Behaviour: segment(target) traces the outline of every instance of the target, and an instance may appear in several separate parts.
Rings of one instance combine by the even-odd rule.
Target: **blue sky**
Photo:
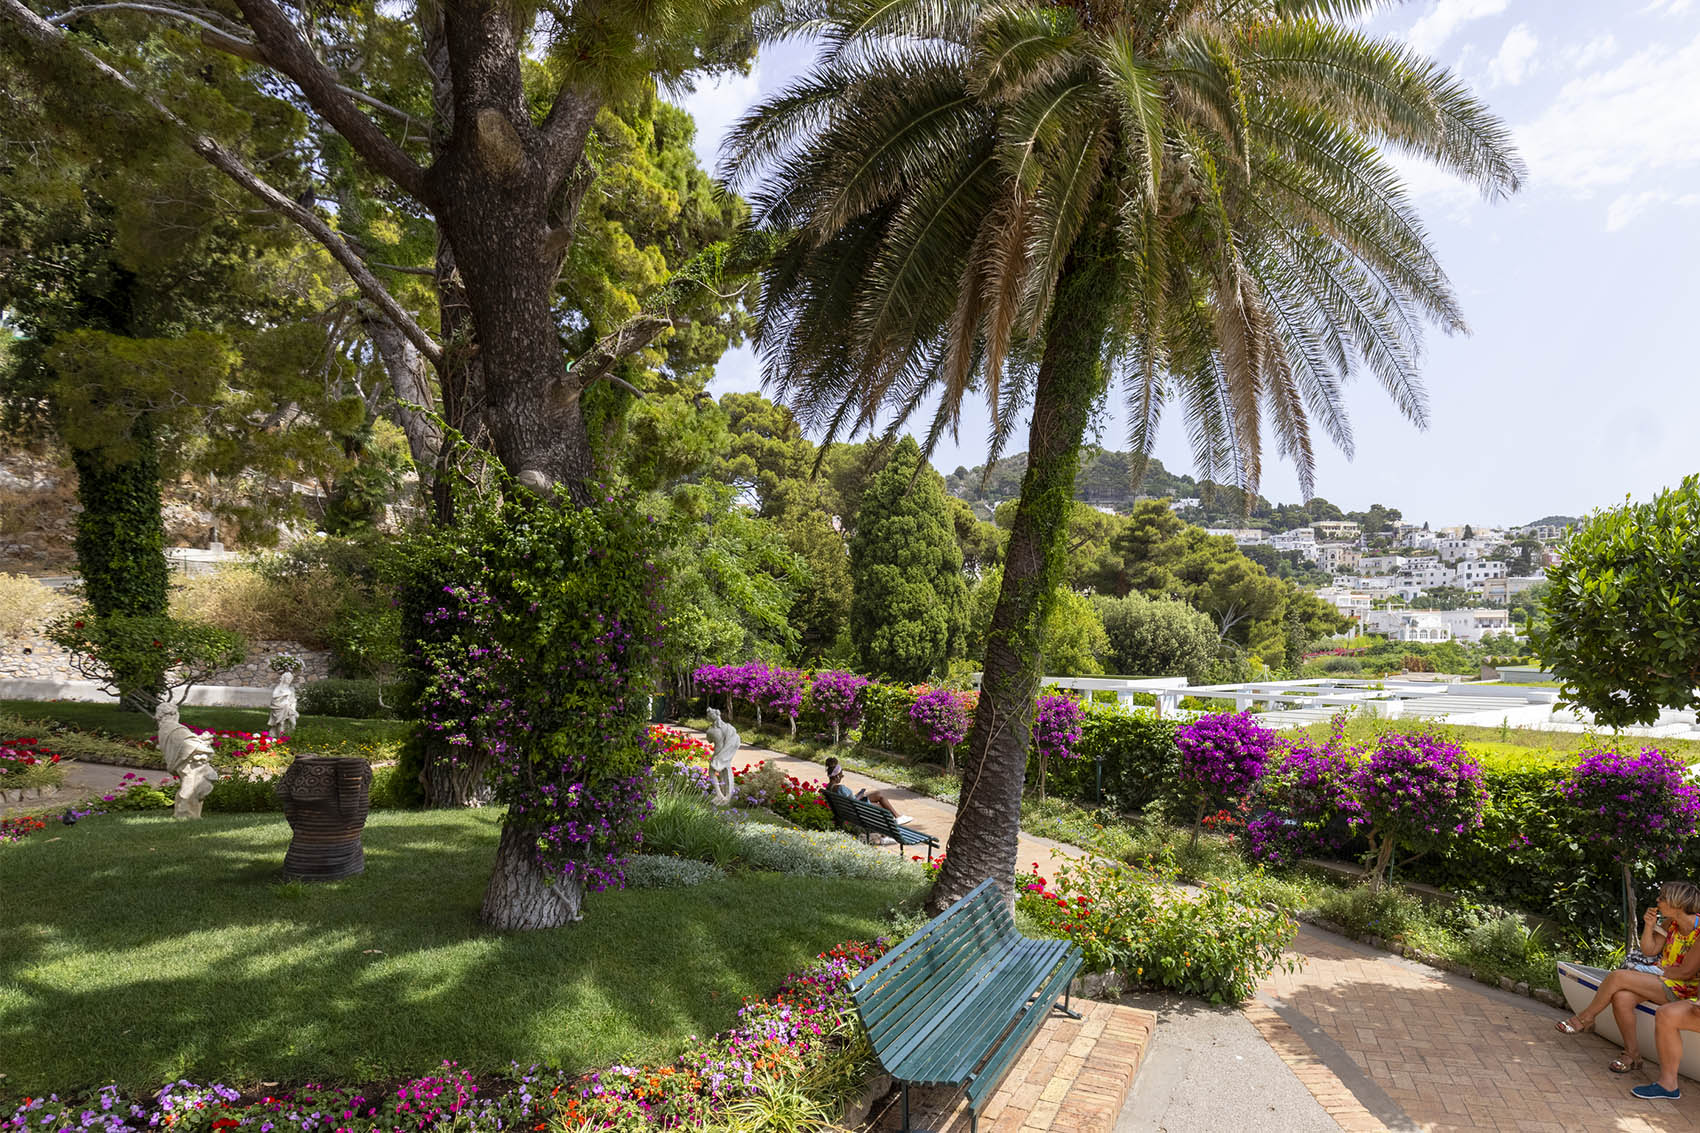
[[[1431,426],[1421,433],[1403,419],[1372,380],[1361,380],[1348,392],[1358,449],[1350,462],[1333,448],[1319,448],[1316,492],[1350,511],[1381,501],[1419,522],[1519,523],[1648,496],[1700,469],[1700,372],[1694,348],[1700,327],[1700,0],[1413,0],[1375,16],[1370,30],[1406,39],[1461,74],[1511,126],[1530,173],[1525,189],[1511,200],[1490,205],[1444,174],[1409,165],[1409,183],[1463,304],[1471,336],[1429,334],[1423,372],[1431,404]],[[809,63],[807,50],[791,45],[764,53],[751,74],[700,89],[683,100],[699,121],[698,154],[712,168],[725,129],[748,105],[780,89]],[[981,462],[986,447],[984,409],[965,414],[959,439],[942,443],[934,461],[944,471]],[[747,347],[722,359],[713,390],[759,389],[760,367]],[[1173,472],[1192,472],[1180,418],[1168,419],[1155,452]],[[1263,494],[1282,503],[1299,498],[1291,467],[1270,462],[1264,467]],[[1101,439],[1108,447],[1126,448],[1124,424],[1116,418]]]

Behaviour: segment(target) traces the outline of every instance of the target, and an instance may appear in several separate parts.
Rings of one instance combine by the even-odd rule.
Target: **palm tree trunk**
[[[1104,340],[1113,313],[1115,248],[1107,230],[1080,238],[1064,264],[1047,324],[1030,429],[1027,467],[1006,553],[1002,585],[988,634],[979,700],[963,766],[957,817],[949,841],[949,850],[929,904],[940,910],[989,877],[1011,894],[1017,857],[1020,810],[1035,696],[1041,677],[1040,630],[1067,562],[1062,541],[1072,503],[1078,456],[1091,406],[1105,385]]]

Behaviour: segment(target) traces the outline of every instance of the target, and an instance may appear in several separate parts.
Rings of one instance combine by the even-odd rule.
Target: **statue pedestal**
[[[309,756],[297,756],[279,781],[276,791],[293,834],[282,868],[286,880],[330,881],[357,875],[364,871],[362,832],[368,814],[372,770],[365,759]]]

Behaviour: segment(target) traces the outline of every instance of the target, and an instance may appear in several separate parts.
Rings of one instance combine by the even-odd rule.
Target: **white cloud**
[[[679,100],[680,105],[692,115],[697,125],[694,146],[699,162],[711,172],[717,168],[721,143],[732,125],[756,102],[761,92],[761,66],[759,60],[748,75],[722,74],[713,81],[699,83],[694,91]]]
[[[1508,32],[1496,56],[1490,61],[1488,69],[1489,78],[1492,85],[1518,85],[1537,69],[1536,52],[1538,48],[1538,41],[1527,25],[1519,23]]]
[[[1680,15],[1685,13],[1693,7],[1694,0],[1652,0],[1643,11],[1671,15]]]
[[[1412,47],[1426,55],[1434,55],[1464,24],[1504,12],[1509,0],[1437,0],[1432,8],[1416,21],[1405,36]]]
[[[1518,144],[1530,166],[1532,186],[1554,187],[1585,198],[1598,190],[1634,183],[1657,192],[1659,178],[1694,170],[1700,160],[1700,38],[1683,45],[1649,47],[1614,66],[1568,80],[1540,117],[1514,130]]]
[[[1582,70],[1608,60],[1616,55],[1618,47],[1615,37],[1608,32],[1591,39],[1585,44],[1568,48],[1561,54],[1565,63],[1574,69]]]
[[[1606,217],[1606,231],[1615,232],[1626,227],[1644,212],[1656,206],[1695,207],[1700,205],[1700,193],[1677,194],[1662,190],[1651,190],[1634,193],[1626,193],[1614,199],[1608,207]]]

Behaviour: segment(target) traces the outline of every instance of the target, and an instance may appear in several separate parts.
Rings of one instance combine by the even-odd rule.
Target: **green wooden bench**
[[[936,837],[897,823],[894,816],[883,808],[866,800],[850,797],[829,788],[823,788],[822,794],[833,814],[835,821],[857,833],[867,836],[884,836],[892,838],[897,844],[899,854],[906,846],[923,845],[927,846],[927,860],[931,862],[931,853],[940,845]]]
[[[1069,984],[1085,962],[1072,941],[1031,939],[1017,933],[1009,903],[989,878],[853,979],[849,987],[880,1065],[902,1085],[902,1130],[910,1131],[909,1087],[914,1084],[965,1089],[974,1133],[979,1112],[1054,1006],[1071,1017],[1080,1018],[1069,1006]]]

